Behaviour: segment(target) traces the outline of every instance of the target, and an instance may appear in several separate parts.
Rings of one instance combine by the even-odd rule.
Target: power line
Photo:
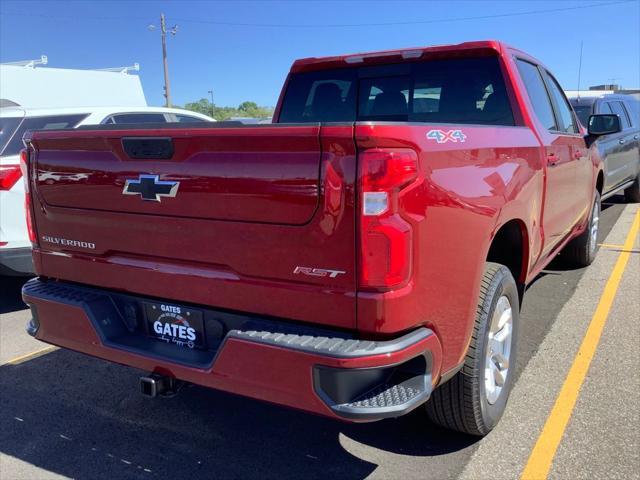
[[[431,24],[500,18],[559,12],[621,4],[635,2],[638,0],[619,0],[617,1],[569,7],[565,7],[499,14],[476,16],[410,21],[366,23],[340,24],[287,24],[253,23],[225,22],[221,21],[211,20],[176,18],[176,21],[217,25],[224,26],[251,27],[292,28],[344,28],[382,26],[398,26]]]
[[[401,26],[446,23],[503,18],[570,11],[638,2],[635,0],[619,0],[611,2],[602,2],[594,4],[566,7],[532,10],[528,11],[486,15],[423,20],[341,24],[292,24],[233,22],[201,19],[175,18],[175,20],[184,23],[194,23],[225,26],[261,28],[347,28],[370,27]],[[124,17],[102,16],[85,16],[79,17],[29,13],[12,13],[0,12],[0,16],[39,17],[51,19],[89,20],[110,21],[137,20],[148,20],[148,17]]]

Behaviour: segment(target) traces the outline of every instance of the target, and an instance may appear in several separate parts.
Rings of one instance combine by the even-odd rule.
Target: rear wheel
[[[595,258],[597,247],[597,240],[599,228],[599,222],[601,209],[600,194],[596,192],[589,219],[589,224],[583,233],[568,244],[564,249],[563,254],[571,264],[577,267],[585,267],[591,264]]]
[[[625,198],[628,202],[635,203],[640,203],[640,172],[636,177],[635,181],[634,181],[633,185],[624,190]]]
[[[462,370],[449,381],[434,391],[430,400],[427,404],[427,413],[431,421],[444,427],[472,435],[483,436],[489,433],[495,426],[503,414],[513,382],[516,354],[516,340],[519,316],[519,298],[516,284],[508,268],[502,265],[488,262],[485,267],[471,340]]]

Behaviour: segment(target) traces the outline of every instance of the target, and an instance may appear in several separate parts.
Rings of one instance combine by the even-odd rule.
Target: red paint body
[[[493,55],[499,58],[516,124],[512,127],[434,124],[357,122],[351,125],[278,125],[196,129],[39,131],[31,134],[30,177],[35,225],[40,241],[34,247],[34,262],[39,276],[174,301],[263,315],[353,332],[358,338],[392,338],[423,325],[434,331],[442,347],[428,346],[434,356],[433,382],[462,363],[470,338],[483,266],[495,233],[510,220],[518,223],[525,243],[519,283],[529,283],[568,241],[584,231],[600,167],[588,154],[583,135],[555,134],[543,129],[534,115],[513,57],[537,61],[497,42],[474,42],[460,45],[417,49],[422,59]],[[42,326],[38,339],[143,369],[166,372],[189,381],[324,414],[332,414],[309,387],[309,368],[316,363],[347,368],[370,366],[381,359],[332,364],[330,360],[235,340],[222,351],[211,371],[202,371],[104,348],[83,315],[66,307],[26,298],[38,306]],[[411,229],[412,259],[408,281],[387,291],[359,288],[359,233],[358,152],[374,148],[414,150],[418,160],[418,176],[398,197],[399,216]],[[180,180],[179,195],[156,203],[121,194],[125,180],[141,173],[156,174],[164,180]],[[176,151],[170,160],[132,160],[122,149],[121,138],[129,136],[172,137]],[[300,60],[293,64],[292,73],[348,66],[353,56]],[[462,128],[466,142],[436,143],[425,136],[429,130]],[[402,51],[362,56],[364,65],[402,62]],[[95,249],[55,245],[42,241],[43,235],[95,243]],[[296,265],[346,272],[335,277],[294,275]],[[555,154],[559,165],[549,168],[547,155]],[[62,174],[53,180],[46,172]],[[278,118],[282,95],[274,117]],[[387,357],[388,365],[399,360]]]

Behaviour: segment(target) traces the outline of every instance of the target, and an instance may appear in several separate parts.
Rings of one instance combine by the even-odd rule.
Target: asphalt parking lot
[[[528,289],[522,310],[516,383],[507,412],[497,429],[483,440],[449,432],[429,425],[417,411],[401,419],[361,425],[346,424],[199,387],[187,387],[177,397],[151,400],[138,395],[140,371],[54,348],[31,339],[23,330],[29,314],[20,300],[21,280],[0,277],[0,479],[98,478],[323,478],[344,479],[376,478],[431,479],[456,478],[519,478],[527,467],[531,479],[536,476],[538,462],[552,461],[548,478],[640,478],[640,411],[637,406],[640,389],[640,322],[640,243],[631,236],[639,205],[626,205],[616,196],[603,205],[600,236],[601,247],[595,263],[588,269],[568,270],[559,257]],[[574,360],[584,358],[585,335],[603,312],[602,302],[611,293],[610,280],[616,272],[620,274],[602,330],[573,404],[562,404],[562,394],[572,378]],[[560,441],[552,451],[546,442],[560,427]],[[551,414],[567,412],[573,412],[565,426]],[[620,257],[627,261],[620,271]]]

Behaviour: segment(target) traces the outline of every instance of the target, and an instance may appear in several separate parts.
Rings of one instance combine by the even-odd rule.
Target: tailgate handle
[[[169,159],[173,157],[174,150],[172,138],[168,137],[124,137],[122,141],[123,148],[127,155],[132,159]]]

